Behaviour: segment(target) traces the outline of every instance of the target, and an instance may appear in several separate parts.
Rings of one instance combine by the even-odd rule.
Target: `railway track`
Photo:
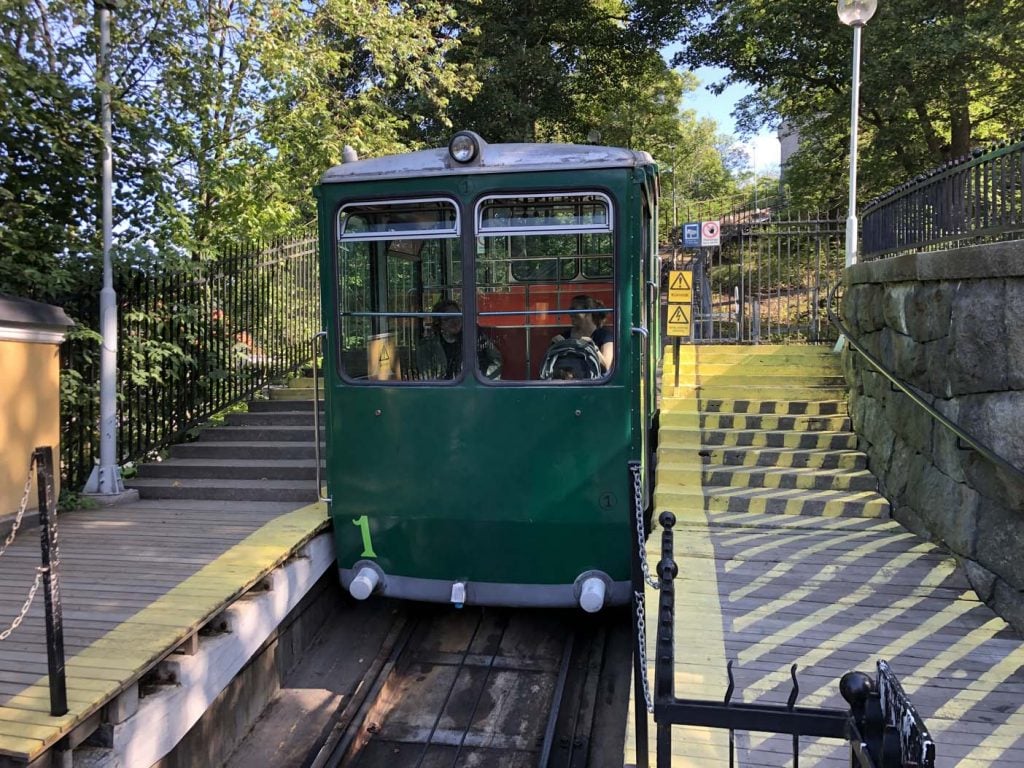
[[[333,722],[308,765],[317,768],[340,766],[375,768],[486,766],[496,768],[621,766],[629,679],[629,614],[620,611],[591,616],[578,612],[479,608],[456,611],[449,606],[404,604],[355,692],[334,715]]]

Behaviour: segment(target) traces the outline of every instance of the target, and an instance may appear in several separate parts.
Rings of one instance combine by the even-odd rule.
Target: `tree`
[[[864,33],[861,109],[862,145],[861,190],[864,197],[872,197],[912,175],[966,153],[978,143],[1005,136],[1024,120],[1024,106],[1017,97],[1024,77],[1024,6],[1020,3],[980,3],[952,0],[936,3],[923,0],[891,0],[882,4]],[[754,93],[739,105],[740,128],[749,132],[784,119],[799,130],[804,145],[789,180],[808,197],[829,198],[838,205],[843,195],[843,135],[848,137],[851,31],[839,24],[833,5],[801,0],[781,0],[769,4],[761,0],[685,0],[670,11],[664,0],[641,0],[637,13],[648,20],[666,17],[676,28],[661,32],[679,37],[685,46],[677,62],[693,67],[712,64],[731,71],[718,88],[740,81],[754,87]]]

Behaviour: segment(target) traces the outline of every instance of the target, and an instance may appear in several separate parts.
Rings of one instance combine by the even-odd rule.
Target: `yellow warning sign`
[[[689,303],[685,304],[676,304],[670,303],[668,307],[667,330],[667,335],[674,336],[690,336],[691,314],[691,307]]]
[[[668,297],[669,303],[684,303],[689,304],[692,300],[692,271],[683,271],[673,270],[669,272]]]

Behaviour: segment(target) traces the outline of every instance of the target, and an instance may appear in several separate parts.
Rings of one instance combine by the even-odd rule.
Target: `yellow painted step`
[[[809,467],[827,469],[839,468],[848,469],[863,469],[866,465],[866,456],[858,450],[801,449],[766,447],[711,447],[703,446],[675,447],[661,443],[657,452],[659,465],[708,465],[724,464],[733,466],[786,467]]]
[[[655,496],[656,511],[701,510],[736,513],[808,515],[826,517],[857,517],[882,518],[890,516],[890,504],[875,491],[814,491],[801,489],[725,488],[707,487],[657,486]]]
[[[313,389],[314,381],[312,377],[297,377],[289,380],[288,385],[291,388],[304,388]],[[321,378],[321,388],[323,382]]]
[[[843,490],[848,491],[877,490],[877,480],[871,473],[861,469],[836,469],[744,466],[664,463],[657,466],[656,480],[658,487],[681,486],[695,486],[699,487],[726,486],[754,488],[793,488],[817,490]]]
[[[762,363],[752,358],[728,363],[712,363],[700,361],[692,362],[683,361],[679,368],[681,374],[691,371],[709,375],[740,374],[751,372],[762,373],[766,375],[798,374],[804,372],[841,374],[842,369],[837,360],[827,359],[820,359],[777,361],[773,363]],[[674,363],[667,361],[661,366],[665,375],[673,375],[676,368]]]
[[[736,430],[732,429],[704,430],[696,428],[677,427],[662,425],[659,431],[659,446],[684,448],[698,446],[703,448],[716,447],[756,446],[813,449],[856,449],[856,434],[847,431],[797,432],[782,430]]]

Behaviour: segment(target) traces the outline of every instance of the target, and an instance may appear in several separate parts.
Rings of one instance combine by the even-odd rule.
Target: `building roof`
[[[74,325],[73,321],[68,317],[62,308],[47,304],[6,294],[0,294],[0,325],[28,327],[64,328]]]
[[[375,180],[391,177],[409,178],[446,175],[454,170],[469,174],[478,174],[577,169],[630,168],[654,163],[651,155],[646,152],[612,147],[566,144],[490,144],[482,143],[480,159],[463,166],[451,160],[447,148],[425,150],[339,164],[328,170],[321,179],[322,184]]]

